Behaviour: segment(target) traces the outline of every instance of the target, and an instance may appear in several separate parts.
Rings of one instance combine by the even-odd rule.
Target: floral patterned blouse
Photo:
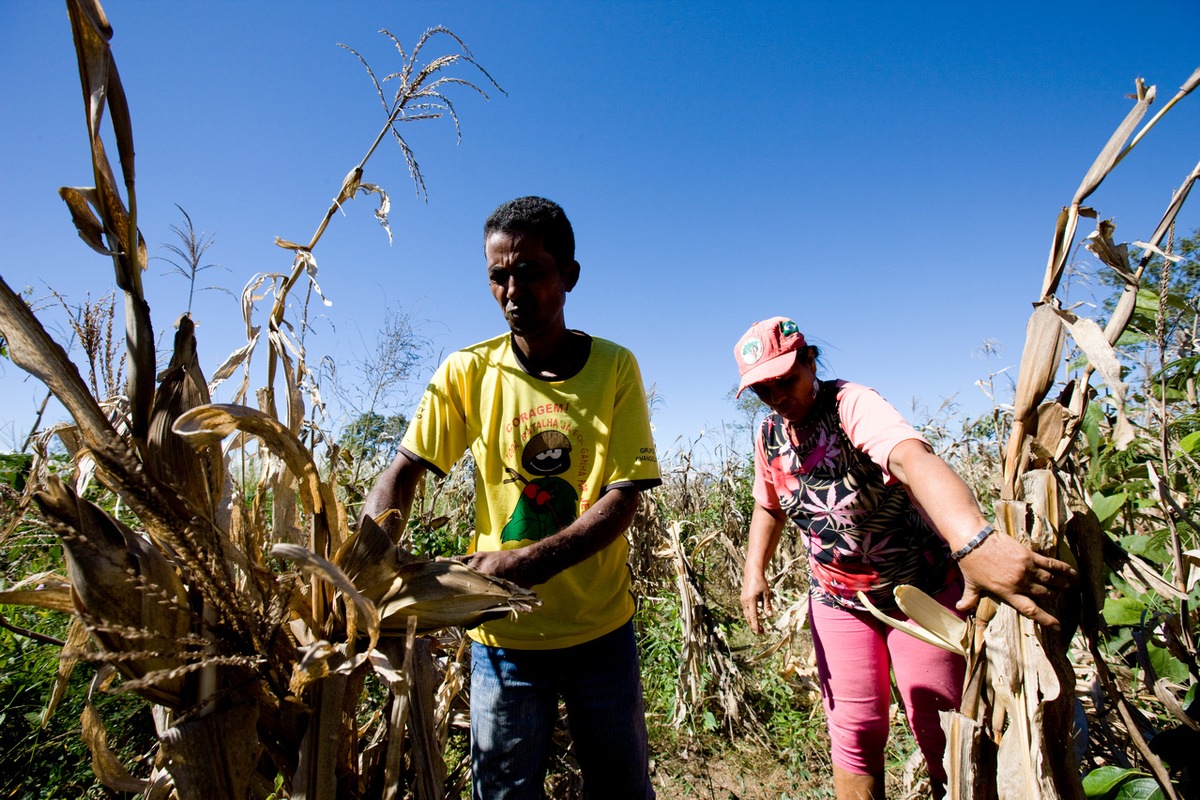
[[[808,555],[811,595],[824,605],[863,610],[855,594],[861,589],[879,608],[896,608],[892,592],[897,585],[911,584],[934,596],[952,582],[954,571],[947,546],[917,510],[903,485],[887,473],[887,458],[893,446],[909,438],[924,441],[891,405],[871,389],[843,381],[825,381],[804,425],[805,441],[794,446],[786,420],[772,412],[761,423],[756,442],[755,500],[770,510],[782,510],[799,527]]]

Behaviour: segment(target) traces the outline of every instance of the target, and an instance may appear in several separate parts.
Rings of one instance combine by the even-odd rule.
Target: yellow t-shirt
[[[524,546],[560,530],[590,508],[606,490],[616,486],[654,487],[660,480],[644,389],[636,360],[627,349],[601,338],[591,338],[589,358],[578,374],[562,380],[546,380],[530,376],[517,360],[509,333],[455,352],[440,366],[426,390],[401,444],[403,450],[444,475],[468,448],[475,460],[476,526],[471,551],[489,551]],[[469,632],[472,638],[484,644],[519,649],[544,649],[574,646],[613,631],[632,617],[627,538],[621,535],[600,552],[535,587],[543,606],[529,613],[487,623]]]

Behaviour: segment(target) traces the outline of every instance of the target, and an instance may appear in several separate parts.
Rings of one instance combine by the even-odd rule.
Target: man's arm
[[[401,451],[387,468],[380,474],[364,502],[363,515],[377,519],[386,512],[394,509],[399,513],[392,513],[379,523],[383,530],[389,534],[394,542],[398,541],[407,523],[418,483],[426,470],[425,465]]]
[[[986,591],[1040,624],[1057,627],[1059,621],[1037,605],[1036,598],[1046,598],[1069,584],[1076,571],[1064,562],[1035,553],[1010,537],[998,532],[987,537],[983,543],[959,561],[965,580],[963,599],[958,603],[959,610],[969,610],[976,605],[981,594]],[[968,486],[942,459],[930,451],[923,441],[909,439],[895,446],[889,457],[888,469],[908,490],[911,496],[953,551],[961,548],[988,523]]]
[[[475,553],[464,561],[479,572],[504,578],[527,588],[544,583],[555,575],[597,553],[625,532],[633,520],[636,511],[638,490],[632,487],[616,487],[604,493],[599,500],[572,523],[558,532],[539,541],[518,549],[481,552]]]

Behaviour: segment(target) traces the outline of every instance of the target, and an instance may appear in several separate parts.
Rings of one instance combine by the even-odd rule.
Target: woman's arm
[[[1037,605],[1036,598],[1047,598],[1071,583],[1076,571],[1064,562],[1035,553],[1008,536],[996,531],[959,561],[965,581],[963,598],[956,606],[961,610],[973,609],[984,591],[1007,603],[1020,613],[1043,625],[1058,628],[1058,620]],[[913,500],[932,523],[935,529],[955,552],[966,544],[988,523],[966,483],[921,440],[909,439],[895,446],[889,457],[888,470],[905,486]]]
[[[755,635],[761,632],[760,616],[768,618],[773,615],[770,586],[765,577],[766,567],[774,556],[786,519],[782,512],[769,510],[756,502],[752,515],[741,597],[742,612]],[[761,615],[759,608],[761,602]]]

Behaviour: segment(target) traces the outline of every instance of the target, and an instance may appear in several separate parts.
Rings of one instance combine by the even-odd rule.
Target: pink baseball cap
[[[736,396],[753,384],[781,377],[791,369],[796,361],[798,351],[806,346],[806,341],[795,322],[789,318],[776,316],[753,324],[736,345],[734,351],[740,374],[740,384]]]

